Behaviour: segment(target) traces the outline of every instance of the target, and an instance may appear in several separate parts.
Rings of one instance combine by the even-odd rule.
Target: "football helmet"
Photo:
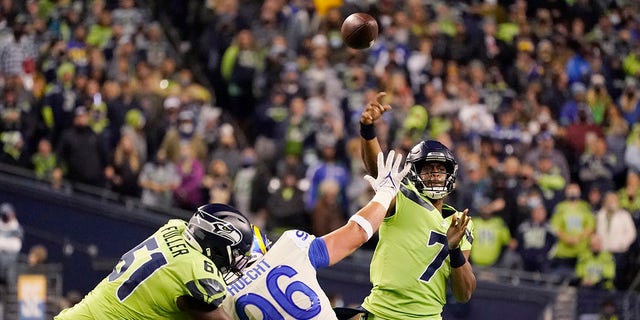
[[[436,200],[441,199],[454,190],[458,166],[453,154],[448,148],[438,141],[432,140],[425,140],[415,145],[407,156],[406,162],[411,165],[411,169],[408,175],[409,179],[414,185],[419,192],[427,198]],[[424,165],[430,162],[438,162],[443,163],[446,169],[446,176],[444,184],[435,185],[430,183],[425,183],[420,175],[421,170]]]
[[[247,218],[235,208],[224,204],[214,203],[199,207],[188,223],[184,236],[188,243],[200,251],[212,261],[225,277],[225,281],[232,277],[237,277],[250,260],[253,241],[253,229]]]

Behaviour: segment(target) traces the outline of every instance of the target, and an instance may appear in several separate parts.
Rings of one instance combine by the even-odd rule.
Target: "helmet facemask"
[[[408,177],[420,194],[432,200],[438,200],[443,198],[454,190],[457,171],[458,168],[456,160],[450,150],[439,142],[432,140],[427,140],[419,143],[412,148],[406,159],[407,163],[411,165],[411,169]],[[438,172],[432,167],[435,163],[443,165],[445,170]],[[444,180],[438,179],[440,181],[433,181],[434,177],[429,175],[437,175],[444,174]],[[427,169],[422,175],[421,172],[426,165],[433,168]]]
[[[421,173],[422,168],[429,163],[434,162],[440,162],[438,161],[424,161],[412,164],[410,175],[410,180],[413,181],[415,187],[421,194],[430,199],[438,200],[443,198],[455,189],[455,177],[448,168],[442,172],[427,172]],[[429,177],[433,179],[423,179],[423,177],[427,177],[431,175],[444,175],[444,179],[438,180],[434,177]],[[444,167],[447,167],[446,163]]]

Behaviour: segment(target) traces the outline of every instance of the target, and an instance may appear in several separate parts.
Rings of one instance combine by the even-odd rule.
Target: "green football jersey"
[[[497,263],[504,246],[508,245],[511,240],[510,232],[502,218],[495,216],[488,219],[476,219],[474,222],[474,244],[470,256],[472,263],[477,266],[491,266]]]
[[[556,207],[554,213],[551,218],[550,223],[553,228],[556,232],[561,231],[571,236],[577,236],[581,234],[586,230],[595,228],[595,217],[588,204],[582,200],[578,200],[575,205],[567,201],[560,202]],[[583,238],[578,244],[571,245],[563,241],[558,240],[554,257],[561,258],[576,258],[582,254],[589,251],[589,238]]]
[[[446,302],[446,292],[451,270],[446,233],[454,213],[460,216],[462,215],[453,208],[445,204],[442,214],[410,184],[403,184],[396,198],[395,214],[385,219],[379,229],[379,240],[371,263],[370,276],[373,287],[371,293],[364,300],[363,307],[378,318],[385,319],[440,319],[443,306]],[[462,251],[470,250],[473,242],[473,225],[471,221],[467,227],[467,232],[461,243]]]
[[[211,260],[189,245],[182,236],[187,224],[181,220],[171,220],[151,236],[125,254],[114,268],[111,274],[104,279],[79,303],[73,307],[63,311],[53,319],[59,320],[74,319],[188,319],[187,314],[178,309],[176,301],[179,296],[191,296],[208,304],[219,306],[225,297],[226,287],[222,275]]]

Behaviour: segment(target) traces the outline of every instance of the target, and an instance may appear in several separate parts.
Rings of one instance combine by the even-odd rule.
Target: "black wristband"
[[[449,250],[450,259],[450,263],[452,268],[457,268],[462,266],[466,263],[466,259],[462,253],[462,252],[459,246],[458,248]]]
[[[363,124],[361,121],[360,126],[360,134],[363,139],[367,140],[371,140],[375,138],[376,136],[375,128],[374,124]]]

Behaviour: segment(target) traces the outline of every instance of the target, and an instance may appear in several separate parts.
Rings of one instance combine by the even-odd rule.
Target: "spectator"
[[[551,249],[556,242],[556,238],[547,219],[547,212],[540,196],[530,198],[528,202],[528,206],[530,210],[530,217],[519,225],[516,235],[517,241],[517,250],[522,258],[523,268],[526,271],[543,273],[548,271],[549,263],[549,254]]]
[[[348,208],[347,204],[346,189],[348,185],[349,178],[348,169],[337,159],[335,141],[322,141],[319,146],[321,154],[321,160],[316,164],[308,169],[306,177],[310,184],[305,199],[305,206],[307,210],[311,211],[315,208],[321,193],[320,186],[324,181],[331,181],[338,184],[337,189],[338,194],[335,200],[340,208],[339,212],[345,213]],[[328,232],[322,232],[317,235],[325,234]]]
[[[145,18],[143,13],[141,9],[135,7],[135,0],[119,0],[119,7],[112,11],[113,24],[122,25],[123,31],[123,36],[132,37],[138,32],[143,25]]]
[[[587,104],[590,108],[594,123],[600,126],[604,121],[606,111],[613,103],[613,102],[606,89],[605,84],[605,78],[601,73],[592,75],[586,95],[586,100]]]
[[[619,198],[620,203],[620,207],[630,212],[635,219],[639,218],[640,212],[640,178],[639,173],[631,170],[627,173],[627,177],[625,185],[617,191]]]
[[[140,158],[136,149],[131,136],[125,134],[121,136],[120,140],[112,156],[110,163],[105,169],[105,175],[113,191],[117,192],[123,196],[136,197],[140,197],[140,189],[138,181],[140,172],[142,168],[143,163]]]
[[[323,179],[318,188],[318,197],[314,203],[311,214],[311,230],[314,235],[322,235],[327,234],[338,228],[345,223],[345,214],[340,203],[340,185],[336,180],[330,179]]]
[[[632,170],[636,172],[640,172],[640,124],[634,124],[631,131],[628,136],[626,142],[626,149],[624,155],[624,162],[627,167]]]
[[[536,138],[536,147],[525,153],[525,162],[535,166],[539,159],[544,156],[550,157],[554,167],[559,169],[562,176],[566,181],[570,181],[570,169],[566,157],[556,146],[555,140],[553,136],[550,132],[545,131],[538,134]]]
[[[7,202],[0,204],[0,259],[0,285],[7,286],[15,284],[17,275],[16,272],[18,255],[21,249],[23,236],[22,228],[16,217],[16,213],[14,207]]]
[[[179,112],[176,127],[168,129],[160,147],[166,150],[168,158],[174,163],[180,160],[182,144],[189,144],[195,155],[200,162],[204,162],[207,155],[207,150],[205,142],[199,134],[195,131],[197,123],[196,122],[196,116],[192,110],[184,110]],[[172,107],[174,102],[165,100],[165,107],[169,101]]]
[[[615,287],[619,290],[626,290],[629,283],[631,283],[629,268],[632,262],[630,259],[629,250],[632,244],[636,241],[637,231],[633,220],[629,212],[620,207],[618,197],[616,193],[608,192],[605,197],[603,208],[596,213],[596,233],[600,237],[602,244],[602,250],[606,251],[612,254],[615,260],[616,268],[614,283]]]
[[[242,150],[242,157],[239,170],[233,178],[232,189],[232,200],[235,206],[239,211],[243,212],[248,216],[250,220],[253,220],[253,213],[250,209],[251,205],[252,187],[252,183],[255,177],[257,157],[255,149],[249,147]]]
[[[562,191],[565,187],[567,182],[562,176],[559,168],[555,166],[550,156],[542,154],[538,160],[534,178],[538,187],[541,191],[544,199],[545,205],[550,210],[556,206],[562,197]]]
[[[52,151],[52,147],[51,143],[48,139],[44,138],[39,141],[37,151],[31,158],[31,167],[34,171],[37,178],[46,181],[52,181],[53,176],[53,172],[57,165],[57,160],[56,156]]]
[[[19,131],[6,131],[4,132],[0,132],[0,144],[2,145],[2,149],[0,152],[0,162],[14,166],[25,167],[28,162],[26,154],[25,146],[25,142],[22,133]]]
[[[37,244],[30,248],[27,257],[27,263],[30,268],[34,268],[43,264],[47,262],[48,254],[48,250],[43,244]]]
[[[218,160],[222,160],[226,166],[228,171],[228,175],[233,179],[237,173],[240,167],[242,158],[240,146],[238,144],[236,136],[238,134],[230,124],[222,124],[219,129],[217,145],[212,151],[210,157],[213,161]]]
[[[292,229],[305,230],[309,230],[309,225],[308,221],[309,217],[308,213],[304,208],[304,192],[299,187],[299,180],[295,173],[290,171],[285,173],[280,180],[280,186],[274,192],[270,194],[267,203],[267,211],[269,216],[267,229],[276,234],[280,234],[285,230]]]
[[[623,116],[630,126],[632,126],[640,120],[640,96],[638,93],[637,85],[637,81],[633,78],[627,78],[625,82],[625,86],[623,92],[620,96],[618,100],[618,105],[621,111]]]
[[[202,185],[204,193],[203,197],[210,203],[217,203],[230,204],[232,197],[233,180],[230,175],[227,167],[224,161],[215,158],[209,165],[207,174],[202,178]]]
[[[190,144],[181,144],[180,149],[179,160],[176,164],[178,173],[180,176],[180,183],[173,193],[175,205],[186,210],[194,210],[202,203],[203,199],[200,188],[205,172],[203,165],[196,156],[195,152]]]
[[[589,243],[590,249],[580,255],[576,266],[575,273],[579,280],[581,286],[585,287],[609,290],[614,289],[613,282],[616,267],[614,258],[611,254],[602,248],[602,241],[598,235],[594,235],[590,239]]]
[[[162,208],[169,208],[173,206],[173,192],[180,185],[181,178],[175,165],[168,160],[165,149],[159,149],[153,162],[149,162],[144,165],[139,176],[139,183],[142,189],[141,202],[146,206]]]
[[[472,248],[470,257],[473,265],[480,267],[486,267],[497,266],[503,256],[504,250],[512,250],[516,248],[516,243],[512,238],[507,226],[502,218],[493,214],[500,206],[504,207],[504,200],[500,199],[502,201],[495,201],[483,207],[480,211],[480,219],[474,219],[474,245]]]
[[[563,139],[567,142],[570,149],[571,155],[573,157],[566,159],[569,161],[577,160],[580,155],[584,153],[587,145],[587,137],[591,135],[599,136],[603,135],[601,127],[594,124],[588,119],[589,116],[585,108],[578,109],[578,120],[565,127]]]
[[[614,177],[617,159],[616,155],[608,152],[606,139],[603,137],[595,137],[594,141],[589,146],[580,158],[579,167],[579,176],[582,189],[587,190],[594,186],[598,186],[601,191],[607,192],[615,189],[614,182]]]
[[[237,35],[234,42],[224,53],[222,59],[221,72],[224,79],[228,86],[227,92],[230,98],[228,110],[240,124],[242,131],[247,135],[250,131],[249,124],[247,115],[254,114],[256,98],[254,94],[254,81],[258,74],[260,67],[263,63],[261,56],[258,51],[252,32],[249,30],[242,30]]]
[[[89,115],[85,107],[77,107],[74,112],[74,126],[65,130],[58,145],[56,154],[60,162],[59,167],[55,170],[66,170],[66,177],[73,181],[103,187],[105,182],[104,177],[104,171],[106,164],[106,153],[99,141],[98,136],[89,128]]]
[[[552,227],[558,238],[556,250],[551,261],[551,271],[566,279],[570,278],[576,267],[577,258],[581,255],[588,252],[589,244],[589,240],[595,230],[595,219],[587,202],[580,199],[580,188],[578,184],[572,183],[566,187],[565,192],[566,200],[561,201],[556,207],[550,222]]]

